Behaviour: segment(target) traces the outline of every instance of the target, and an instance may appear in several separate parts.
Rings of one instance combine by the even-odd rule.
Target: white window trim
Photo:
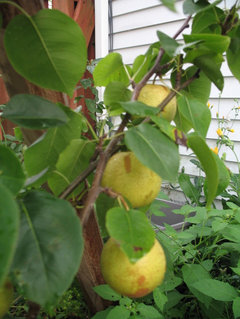
[[[107,55],[108,53],[108,36],[109,32],[108,17],[108,0],[95,0],[95,55],[96,59],[101,58]]]

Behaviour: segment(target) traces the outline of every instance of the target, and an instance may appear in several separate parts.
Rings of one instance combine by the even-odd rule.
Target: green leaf
[[[192,287],[196,289],[203,294],[208,296],[216,300],[223,301],[231,301],[235,299],[238,295],[236,289],[229,284],[225,282],[220,281],[213,279],[203,279],[198,281],[191,284]]]
[[[163,133],[176,143],[180,145],[185,145],[186,143],[186,138],[181,131],[176,128],[176,126],[171,125],[167,120],[158,116],[151,116],[151,120],[159,127],[162,133]]]
[[[106,86],[111,82],[112,82],[116,81],[121,82],[127,85],[129,84],[129,80],[123,64],[122,57],[119,53],[114,53],[109,54],[98,63],[94,70],[93,74],[94,82],[95,86]]]
[[[120,115],[124,110],[120,107],[119,102],[122,101],[129,101],[131,98],[132,93],[131,92],[126,86],[124,83],[115,81],[116,82],[110,82],[107,86],[104,92],[104,104],[109,108],[110,116],[114,111],[114,115],[117,115],[116,110]]]
[[[153,294],[153,298],[155,303],[162,313],[164,311],[164,307],[168,300],[168,298],[158,287],[154,289]]]
[[[239,319],[240,317],[240,297],[236,297],[233,301],[233,305],[232,306],[234,317],[235,319]]]
[[[234,76],[239,80],[240,80],[240,62],[238,58],[240,53],[240,39],[238,38],[233,38],[232,37],[231,42],[229,49],[227,51],[227,61],[229,68]]]
[[[239,225],[228,225],[228,226],[224,228],[221,232],[224,238],[225,238],[231,241],[238,243],[240,243],[240,229]]]
[[[198,41],[211,51],[213,52],[220,53],[224,53],[228,48],[230,44],[231,39],[230,37],[216,34],[198,34],[200,33],[196,34],[184,35],[184,39],[186,43],[190,43]]]
[[[219,0],[215,1],[210,5],[208,1],[206,0],[200,0],[196,2],[192,0],[185,0],[183,6],[183,10],[184,14],[188,14],[191,15],[195,13],[207,10],[213,6],[214,6],[222,1],[223,0]]]
[[[200,72],[198,77],[193,81],[183,90],[181,90],[181,93],[185,95],[189,98],[195,100],[197,100],[203,104],[207,104],[209,97],[211,89],[211,82],[203,72]],[[191,66],[185,70],[182,78],[182,82],[186,82],[187,81],[195,75],[198,69],[197,67],[193,66]],[[175,81],[171,80],[173,83],[173,88],[175,85]],[[172,73],[172,76],[176,74]]]
[[[174,39],[170,37],[164,33],[159,31],[157,31],[157,35],[160,41],[161,45],[161,46],[167,54],[171,57],[175,56],[178,53],[176,52],[179,45],[177,41]]]
[[[174,121],[178,129],[184,132],[184,133],[188,133],[192,127],[192,125],[183,115],[179,110],[179,108],[177,108],[177,111],[175,116]]]
[[[175,4],[176,0],[161,0],[161,3],[169,9],[174,12],[176,12]]]
[[[133,151],[140,162],[154,171],[160,176],[164,179],[171,181],[176,180],[178,174],[179,160],[178,148],[176,144],[158,130],[149,124],[145,123],[130,129],[126,132],[125,136],[125,140],[127,147]]]
[[[135,59],[132,66],[132,71],[133,73],[132,78],[136,84],[137,83],[140,82],[143,77],[147,72],[149,68],[151,60],[151,56],[150,55],[144,56],[146,55],[140,55],[135,58]]]
[[[106,319],[107,314],[111,311],[112,308],[113,310],[113,307],[110,307],[102,311],[96,313],[91,319]]]
[[[154,243],[155,238],[155,234],[149,221],[145,214],[140,211],[136,210],[132,210],[126,211],[125,209],[118,207],[110,209],[107,213],[106,218],[106,226],[110,236],[117,240],[120,243],[121,247],[128,257],[131,262],[135,262],[147,253],[152,247]]]
[[[8,188],[13,194],[17,194],[20,191],[24,184],[25,180],[25,175],[22,168],[21,164],[15,153],[11,149],[6,146],[2,145],[0,145],[0,184],[2,184]]]
[[[44,307],[48,307],[56,304],[60,296],[68,289],[74,278],[79,268],[83,250],[83,239],[80,221],[74,209],[69,202],[56,198],[48,193],[37,191],[31,191],[21,200],[20,205],[22,210],[21,217],[20,235],[19,238],[12,269],[15,275],[16,280],[21,287],[21,290],[25,298],[37,303]]]
[[[119,294],[108,285],[106,284],[102,284],[104,285],[101,285],[93,287],[93,290],[102,298],[106,300],[115,301],[117,301],[121,299],[121,295]]]
[[[126,319],[130,318],[131,311],[126,308],[122,306],[115,306],[107,315],[106,319]]]
[[[1,249],[0,268],[0,288],[4,282],[7,276],[13,259],[18,237],[19,223],[19,210],[17,205],[14,199],[12,194],[4,185],[0,184],[0,245]]]
[[[163,292],[168,292],[172,290],[182,284],[183,281],[182,278],[175,276],[175,274],[173,272],[169,271],[168,270],[164,279],[164,281],[158,289]]]
[[[57,105],[39,96],[26,94],[20,94],[13,96],[7,104],[3,112],[2,116],[19,125],[20,126],[31,129],[44,129],[61,125],[65,124],[68,120],[66,113]]]
[[[206,279],[211,279],[210,275],[206,269],[205,271],[205,268],[198,264],[185,264],[182,268],[182,272],[184,281],[190,290],[197,298],[200,302],[205,303],[207,304],[205,305],[209,305],[211,301],[211,298],[210,298],[203,293],[199,291],[193,286],[195,282],[202,281]],[[212,297],[214,296],[209,296]]]
[[[229,184],[230,180],[230,175],[229,171],[225,165],[223,161],[219,156],[214,153],[213,154],[213,155],[217,165],[219,177],[218,183],[218,187],[217,191],[216,196],[220,194],[226,189]]]
[[[146,305],[143,303],[139,303],[136,308],[142,316],[146,318],[147,319],[164,319],[164,318],[157,310],[157,309],[152,306]]]
[[[105,218],[106,220],[106,214],[109,209],[113,207],[119,206],[119,204],[117,198],[112,198],[103,193],[101,193],[98,197],[95,203],[96,212],[101,233],[102,237],[104,238],[108,237],[108,233],[106,227]]]
[[[56,10],[40,10],[34,17],[23,15],[18,15],[11,20],[6,29],[4,40],[5,48],[9,59],[15,70],[28,80],[42,87],[67,93],[72,97],[75,86],[82,76],[85,70],[87,57],[85,38],[78,24],[71,18],[60,11]]]
[[[58,160],[60,154],[69,144],[72,139],[76,139],[80,138],[82,128],[82,124],[83,120],[82,116],[73,111],[69,108],[63,107],[64,111],[66,112],[69,119],[68,123],[60,127],[52,128],[47,131],[46,134],[41,137],[25,151],[24,156],[24,162],[26,170],[29,176],[37,175],[42,171],[47,168],[49,173],[53,170]],[[37,186],[44,182],[47,178],[46,174],[43,178],[38,181]]]
[[[211,8],[202,12],[197,13],[193,19],[192,28],[192,34],[195,33],[203,33],[206,28],[212,25],[218,24],[224,14],[224,13],[221,9],[217,7],[212,7],[214,8]]]
[[[211,121],[211,113],[209,109],[206,104],[203,104],[197,100],[193,99],[190,98],[190,99],[185,96],[182,96],[177,99],[178,103],[178,110],[181,114],[191,125],[198,134],[205,138]]]
[[[194,152],[198,158],[206,174],[207,182],[208,187],[207,202],[206,206],[209,207],[214,199],[215,199],[219,182],[219,174],[217,165],[213,154],[214,154],[209,148],[204,139],[200,136],[194,133],[191,133],[188,137],[188,144],[189,146]]]
[[[199,192],[192,183],[190,179],[189,175],[182,173],[181,173],[178,178],[178,181],[181,188],[186,196],[193,202],[197,204],[199,204],[199,199],[201,194]]]
[[[185,296],[181,294],[176,290],[175,290],[168,292],[168,300],[165,306],[165,310],[168,310],[172,308],[177,305],[180,301],[180,300],[184,298]]]
[[[60,153],[58,160],[56,164],[56,168],[48,179],[49,186],[55,195],[59,195],[76,177],[88,167],[91,158],[95,150],[95,144],[88,140],[79,139],[75,139],[70,141],[69,145]]]
[[[159,114],[160,110],[159,108],[149,106],[141,102],[135,101],[130,101],[128,102],[121,102],[119,103],[124,110],[133,115],[137,115],[143,117]]]
[[[239,268],[235,267],[231,267],[231,268],[234,272],[236,274],[239,276],[240,276],[240,266]]]
[[[215,59],[215,55],[203,55],[199,57],[198,56],[195,60],[194,58],[194,64],[201,69],[210,80],[215,84],[217,88],[221,91],[223,90],[224,83],[224,79],[222,74],[220,70],[220,64],[216,63]]]

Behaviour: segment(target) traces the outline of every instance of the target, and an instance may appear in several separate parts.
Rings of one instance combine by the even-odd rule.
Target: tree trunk
[[[92,287],[103,283],[103,279],[101,273],[99,264],[101,251],[103,246],[98,224],[94,212],[83,230],[84,234],[85,244],[84,254],[82,260],[81,266],[78,272],[77,277],[80,282],[84,292],[91,312],[94,313],[103,309],[104,309],[104,302],[94,291]],[[5,92],[5,98],[13,96],[17,94],[35,94],[41,96],[54,102],[60,102],[66,105],[69,101],[68,97],[62,93],[44,89],[37,86],[29,82],[20,76],[12,67],[7,57],[3,44],[4,30],[12,18],[20,12],[13,5],[0,4],[0,11],[3,17],[3,26],[0,33],[0,67],[7,92]],[[35,14],[44,7],[44,2],[40,0],[13,0],[27,11],[31,15]],[[27,145],[31,145],[35,140],[41,136],[42,131],[23,129],[24,138]],[[2,102],[6,104],[7,100]]]

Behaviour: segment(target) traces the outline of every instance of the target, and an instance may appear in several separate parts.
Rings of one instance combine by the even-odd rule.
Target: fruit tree
[[[114,51],[98,62],[87,61],[86,42],[81,29],[73,19],[58,10],[41,9],[41,1],[0,0],[0,9],[2,14],[1,63],[2,75],[10,97],[9,101],[2,109],[2,118],[14,122],[23,150],[16,154],[4,140],[0,145],[0,286],[2,290],[11,282],[18,291],[35,306],[49,309],[54,306],[76,276],[89,293],[94,312],[104,308],[104,303],[95,296],[92,286],[106,282],[121,294],[136,297],[144,295],[162,283],[167,265],[163,247],[155,240],[155,233],[146,213],[160,189],[162,180],[173,182],[177,180],[179,169],[179,145],[190,148],[198,158],[206,174],[205,193],[207,200],[206,207],[210,208],[215,198],[229,183],[229,173],[224,163],[207,145],[206,136],[212,116],[207,106],[211,85],[215,85],[221,92],[225,84],[220,67],[225,59],[233,75],[239,80],[240,26],[238,14],[238,1],[228,8],[222,9],[220,0],[211,3],[206,0],[185,0],[182,5],[187,18],[172,38],[159,30],[157,34],[159,40],[151,45],[145,53],[136,57],[132,65],[125,65],[120,54]],[[67,104],[68,97],[72,97],[80,79],[82,86],[97,94],[96,87],[104,87],[104,102],[99,104],[96,97],[86,103],[92,116],[96,121],[95,125],[78,109],[72,110]],[[156,78],[164,79],[165,75],[170,75],[170,84],[160,86],[155,83]],[[81,79],[87,68],[93,75],[93,83]],[[116,129],[111,126],[110,118],[116,116],[122,120]],[[174,10],[175,0],[164,1],[170,10]],[[104,109],[105,119],[100,120],[95,116]],[[190,35],[184,34],[187,27],[191,27]],[[54,99],[48,99],[49,92],[54,92]],[[102,256],[100,261],[102,246],[106,240]],[[178,38],[182,33],[183,41],[179,42]],[[85,273],[91,269],[91,276]]]

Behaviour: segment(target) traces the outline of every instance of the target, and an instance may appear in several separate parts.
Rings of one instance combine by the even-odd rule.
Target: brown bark
[[[100,264],[99,264],[102,247],[102,241],[98,225],[95,214],[91,214],[91,217],[85,226],[84,230],[85,248],[81,266],[77,276],[87,297],[88,304],[92,313],[102,310],[104,308],[104,304],[101,298],[93,291],[92,287],[103,283],[103,279],[100,270]],[[69,100],[64,94],[57,92],[44,89],[37,86],[27,81],[18,74],[13,68],[8,60],[3,43],[4,30],[9,22],[15,15],[19,14],[18,10],[13,6],[4,4],[5,5],[0,5],[0,11],[3,16],[3,27],[0,33],[0,68],[2,72],[2,76],[7,90],[8,96],[11,97],[17,94],[26,93],[35,94],[46,98],[54,102],[61,102],[65,104]],[[39,0],[13,0],[27,11],[31,15],[36,14],[38,10],[42,9],[44,6],[44,2]],[[25,140],[27,145],[32,144],[43,132],[23,129],[25,130],[23,130]]]

